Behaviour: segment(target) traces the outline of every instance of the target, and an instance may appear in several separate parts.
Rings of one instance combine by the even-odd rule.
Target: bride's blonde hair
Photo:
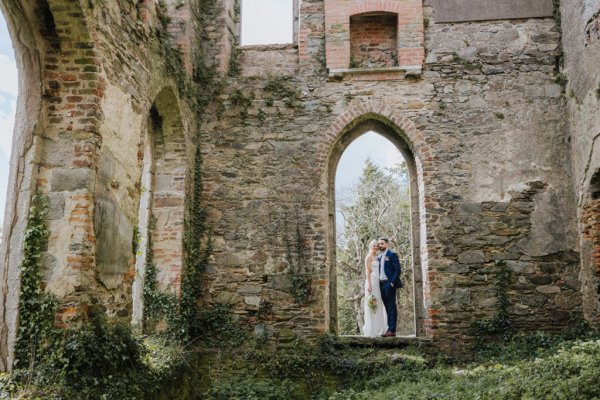
[[[372,240],[369,244],[368,248],[368,252],[370,253],[373,246],[373,245],[378,243],[378,241],[376,240]]]

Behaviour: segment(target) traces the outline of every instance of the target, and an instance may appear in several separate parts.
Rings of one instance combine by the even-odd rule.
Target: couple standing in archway
[[[389,248],[389,240],[381,237],[378,241],[372,240],[369,245],[369,252],[365,259],[366,278],[365,285],[364,318],[363,335],[369,337],[392,337],[396,336],[397,313],[396,296],[396,291],[403,286],[400,279],[401,269],[398,255]]]

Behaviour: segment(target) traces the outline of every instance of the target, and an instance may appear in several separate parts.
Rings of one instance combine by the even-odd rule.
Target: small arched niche
[[[417,163],[412,149],[402,130],[390,122],[382,119],[373,117],[361,120],[358,124],[353,125],[342,133],[334,144],[329,159],[329,172],[328,176],[329,204],[328,255],[330,261],[329,270],[329,324],[331,333],[349,333],[339,329],[340,322],[338,312],[340,308],[338,301],[337,246],[337,239],[339,234],[337,230],[336,201],[336,175],[339,163],[343,154],[356,139],[369,132],[377,133],[389,141],[389,145],[396,147],[401,154],[407,170],[407,179],[406,183],[408,191],[406,200],[410,208],[406,235],[408,236],[408,257],[404,257],[404,262],[408,261],[410,265],[403,265],[405,279],[409,276],[410,300],[406,301],[406,292],[398,294],[404,299],[404,303],[398,302],[400,312],[409,310],[410,317],[398,318],[399,323],[411,325],[402,327],[398,325],[398,334],[408,336],[422,336],[424,331],[423,324],[423,286],[420,250],[420,215],[419,188],[417,174]],[[355,260],[361,269],[362,277],[362,286],[365,277],[363,260]],[[390,234],[381,231],[382,236]]]
[[[139,324],[143,319],[143,290],[147,268],[151,264],[155,271],[158,290],[175,294],[179,293],[183,260],[183,244],[186,184],[189,173],[188,154],[183,125],[176,95],[171,87],[162,90],[149,109],[143,143],[143,169],[141,179],[141,191],[139,212],[136,263],[136,277],[133,288],[133,322]]]
[[[384,12],[373,12],[350,16],[350,68],[384,68],[393,67],[398,65],[398,16],[396,13]]]

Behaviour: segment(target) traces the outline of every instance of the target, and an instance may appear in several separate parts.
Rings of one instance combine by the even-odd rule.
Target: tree
[[[367,159],[358,183],[354,186],[346,189],[338,196],[337,205],[338,216],[342,219],[337,240],[337,265],[339,334],[359,334],[363,323],[363,306],[365,274],[364,262],[370,241],[383,236],[390,238],[390,245],[398,254],[403,268],[401,278],[405,288],[398,293],[399,317],[398,326],[399,334],[413,334],[414,324],[411,239],[410,200],[407,169],[405,164],[400,164],[393,168],[383,170]]]

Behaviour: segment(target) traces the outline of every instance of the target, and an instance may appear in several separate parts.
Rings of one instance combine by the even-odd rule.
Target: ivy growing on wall
[[[53,324],[57,306],[57,302],[54,297],[44,292],[42,285],[42,269],[43,265],[42,258],[48,243],[49,230],[46,225],[45,220],[48,208],[48,200],[46,196],[38,193],[33,196],[31,203],[27,225],[24,235],[23,254],[23,260],[20,268],[21,280],[19,307],[19,325],[15,350],[16,366],[20,368],[26,367],[32,369],[38,356],[38,350],[53,328]]]
[[[499,268],[496,274],[495,282],[496,296],[496,303],[495,305],[496,313],[491,319],[477,320],[473,321],[470,326],[470,333],[481,343],[485,338],[494,337],[499,337],[503,339],[508,339],[512,330],[512,324],[509,317],[509,310],[510,302],[508,296],[508,289],[512,278],[512,274],[511,270],[507,268],[505,260],[498,260],[495,265]]]
[[[296,222],[292,238],[287,233],[285,238],[286,246],[286,257],[288,265],[290,292],[298,305],[310,301],[312,280],[307,270],[306,259],[306,245],[304,236],[301,230],[300,223]]]
[[[194,174],[194,180],[191,199],[189,206],[189,221],[186,225],[184,240],[184,267],[182,272],[181,295],[181,318],[184,325],[181,333],[184,338],[197,336],[200,328],[196,325],[197,317],[200,311],[198,301],[202,291],[201,275],[208,263],[212,248],[211,232],[205,228],[206,212],[201,203],[202,190],[203,186],[201,173],[202,169],[202,158],[200,150],[197,150],[195,155]]]
[[[202,290],[201,274],[205,269],[212,250],[212,243],[210,232],[206,232],[205,225],[206,213],[201,203],[202,187],[201,171],[202,163],[201,153],[198,149],[195,156],[194,173],[194,180],[183,239],[184,257],[181,275],[181,291],[179,297],[173,294],[161,292],[158,287],[156,268],[153,258],[153,242],[152,235],[155,225],[154,219],[149,223],[145,267],[145,273],[143,289],[144,297],[144,332],[149,333],[156,332],[157,325],[161,322],[166,322],[166,332],[170,337],[184,342],[199,335],[198,317],[200,310],[198,303]]]

